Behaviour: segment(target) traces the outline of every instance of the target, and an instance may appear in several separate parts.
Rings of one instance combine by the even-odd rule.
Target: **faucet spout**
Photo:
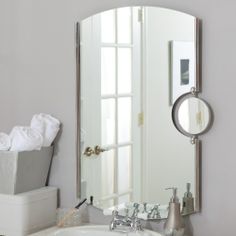
[[[109,226],[109,227],[111,231],[116,230],[117,230],[117,226],[119,226],[119,231],[121,231],[125,232],[125,227],[127,230],[127,228],[131,231],[141,231],[142,229],[141,223],[139,219],[135,217],[129,218],[131,217],[123,217],[118,215],[118,211],[113,211],[113,217],[111,222]]]

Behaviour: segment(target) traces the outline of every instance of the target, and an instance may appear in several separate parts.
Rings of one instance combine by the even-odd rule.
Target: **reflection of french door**
[[[82,97],[84,97],[82,104],[82,127],[85,133],[85,146],[90,146],[101,145],[106,151],[102,153],[99,157],[90,159],[83,158],[83,169],[82,177],[87,183],[87,194],[94,195],[96,204],[103,208],[115,205],[123,202],[127,202],[140,198],[141,159],[140,155],[141,151],[140,144],[140,127],[138,123],[138,117],[141,107],[140,85],[141,81],[140,77],[141,71],[140,60],[140,24],[138,20],[138,8],[127,7],[108,11],[95,16],[82,26],[82,42],[81,49],[82,55],[88,59],[82,66]],[[89,77],[90,83],[86,81]],[[92,170],[86,173],[85,170]],[[89,26],[89,30],[84,28]]]

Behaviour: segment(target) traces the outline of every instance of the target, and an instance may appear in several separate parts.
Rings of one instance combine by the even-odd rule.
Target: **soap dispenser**
[[[180,211],[180,204],[179,200],[177,196],[177,188],[173,187],[171,188],[167,188],[166,190],[172,189],[173,191],[173,195],[169,203],[169,210],[167,219],[164,225],[164,235],[167,236],[183,236],[184,234],[184,224]]]
[[[187,183],[187,190],[185,194],[184,193],[182,208],[182,214],[185,215],[190,214],[194,212],[194,199],[191,192],[190,191],[191,184],[189,183]]]

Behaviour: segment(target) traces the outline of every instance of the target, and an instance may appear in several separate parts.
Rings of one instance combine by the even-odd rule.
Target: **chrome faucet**
[[[134,210],[133,211],[132,218],[137,218],[139,212],[139,208],[140,204],[136,203],[134,203],[133,206]]]
[[[123,232],[127,232],[127,228],[131,231],[141,231],[142,229],[141,223],[139,219],[136,217],[128,217],[127,215],[124,217],[119,215],[118,211],[114,210],[112,214],[112,220],[109,226],[109,227],[111,231],[115,230]],[[118,229],[117,227],[118,225]]]
[[[147,213],[147,202],[144,202],[143,205],[143,213]]]
[[[149,219],[160,219],[161,218],[159,210],[159,203],[158,205],[154,205],[154,206],[148,214],[147,217]]]

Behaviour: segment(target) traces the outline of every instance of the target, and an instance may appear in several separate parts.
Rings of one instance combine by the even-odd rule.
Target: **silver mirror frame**
[[[80,70],[80,25],[78,21],[75,25],[75,45],[76,65],[76,103],[75,101],[76,109],[76,128],[77,126],[76,133],[76,197],[81,200],[81,153],[80,155],[81,149],[80,145],[81,141],[80,131],[81,129],[81,122],[80,118],[81,106],[80,99],[81,89]]]
[[[76,196],[79,200],[81,197],[81,155],[80,138],[81,140],[80,134],[81,124],[80,113],[81,109],[80,102],[81,87],[80,84],[81,80],[80,73],[80,24],[78,21],[75,25],[75,39],[76,61],[76,104],[75,102],[76,108],[76,165]],[[194,144],[195,146],[195,174],[196,178],[195,187],[195,209],[194,213],[200,212],[201,208],[201,140],[196,139]],[[196,56],[196,84],[195,82],[196,91],[199,92],[201,91],[200,70],[200,38],[201,34],[200,29],[200,19],[196,18],[195,25],[196,29],[195,30],[196,33],[195,38],[196,46],[195,44]]]

